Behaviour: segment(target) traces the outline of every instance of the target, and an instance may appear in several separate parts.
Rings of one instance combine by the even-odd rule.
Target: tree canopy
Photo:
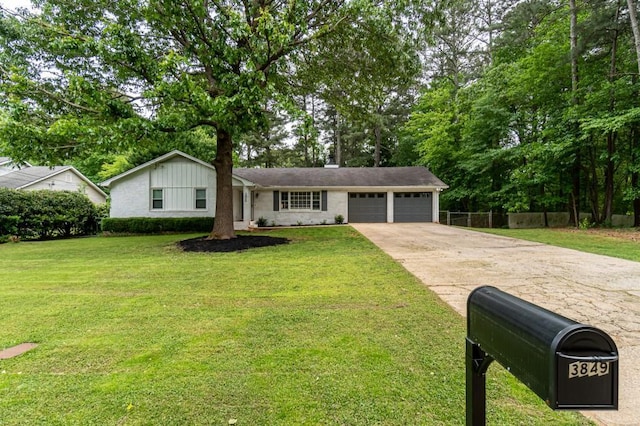
[[[460,2],[457,7],[446,12],[445,27],[436,33],[431,80],[423,92],[401,134],[402,160],[430,166],[452,189],[443,195],[443,207],[452,209],[514,211],[570,211],[577,224],[579,210],[591,213],[595,223],[611,223],[612,214],[634,214],[636,226],[640,226],[639,177],[638,65],[632,24],[637,2],[577,0],[524,0],[516,2]],[[453,19],[461,6],[466,20]],[[463,45],[460,40],[481,40]],[[456,34],[454,44],[448,34]]]
[[[299,66],[295,55],[303,51],[317,54],[318,46],[344,31],[345,27],[359,28],[371,16],[384,16],[377,13],[385,5],[363,0],[300,0],[288,2],[267,0],[154,0],[92,1],[44,0],[34,2],[36,10],[13,13],[3,9],[0,24],[0,85],[3,94],[0,133],[4,151],[19,161],[34,158],[47,162],[105,153],[121,152],[155,143],[158,133],[177,134],[204,127],[211,128],[216,136],[216,149],[210,156],[218,173],[216,215],[212,237],[233,237],[231,178],[233,155],[233,137],[264,126],[265,120],[264,106],[269,102],[288,106]]]
[[[47,165],[61,160],[79,163],[92,176],[104,178],[172,149],[181,149],[213,163],[219,173],[214,237],[233,237],[231,178],[233,164],[251,167],[321,166],[332,156],[340,166],[425,165],[451,186],[442,196],[442,207],[449,209],[515,211],[569,211],[576,224],[580,211],[589,212],[597,223],[610,223],[613,213],[632,214],[640,227],[640,116],[639,93],[640,47],[636,0],[472,0],[383,2],[372,0],[190,0],[102,1],[34,0],[35,9],[15,12],[0,8],[0,154]]]

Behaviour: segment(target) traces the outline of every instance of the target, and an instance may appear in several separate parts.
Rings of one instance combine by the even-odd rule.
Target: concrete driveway
[[[510,238],[490,235],[475,231],[436,224],[351,224],[354,228],[395,259],[462,315],[466,316],[466,300],[471,290],[482,285],[491,285],[579,322],[597,327],[608,333],[617,344],[620,356],[619,369],[619,411],[585,411],[585,415],[604,425],[640,425],[640,263],[591,254]]]

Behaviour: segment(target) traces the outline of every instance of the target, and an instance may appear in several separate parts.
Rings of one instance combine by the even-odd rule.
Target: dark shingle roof
[[[404,187],[419,186],[425,186],[445,188],[449,187],[424,167],[380,167],[378,168],[294,168],[234,169],[233,174],[264,187],[377,187],[400,186]]]
[[[33,167],[29,167],[11,172],[0,176],[0,187],[4,187],[8,188],[17,189],[41,180],[49,176],[57,174],[72,167],[68,166],[57,166],[52,168],[44,166],[35,166]]]

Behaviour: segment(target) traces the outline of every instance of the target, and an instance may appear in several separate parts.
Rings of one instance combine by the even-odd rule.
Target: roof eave
[[[450,187],[446,185],[395,185],[391,186],[387,185],[378,185],[364,186],[360,185],[356,186],[349,186],[341,185],[337,186],[321,185],[264,185],[256,184],[256,189],[272,190],[273,189],[299,189],[303,188],[308,189],[328,189],[340,191],[370,191],[374,190],[383,191],[396,191],[400,190],[413,191],[438,190],[443,190]]]
[[[70,166],[62,166],[61,170],[56,170],[51,173],[27,183],[18,187],[15,188],[18,189],[24,189],[34,185],[52,177],[56,176],[61,173],[71,169],[73,168]]]

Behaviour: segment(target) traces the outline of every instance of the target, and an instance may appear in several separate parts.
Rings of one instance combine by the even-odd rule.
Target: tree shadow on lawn
[[[207,240],[206,236],[179,241],[177,244],[183,251],[190,252],[237,252],[255,248],[272,246],[290,243],[287,238],[265,236],[243,235],[239,235],[235,238],[224,240]]]

